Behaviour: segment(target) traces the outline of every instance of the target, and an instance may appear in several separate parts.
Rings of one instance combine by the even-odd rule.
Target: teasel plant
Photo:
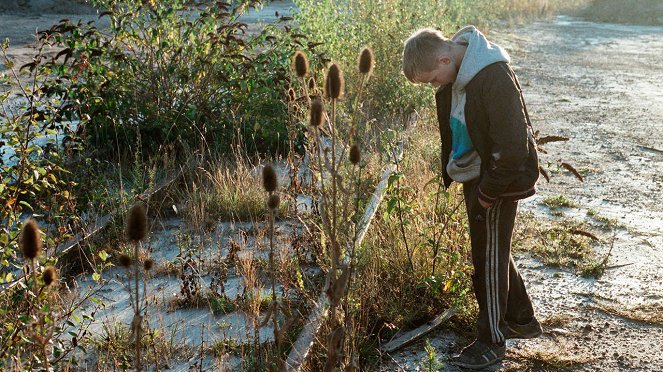
[[[309,128],[311,167],[319,183],[319,210],[329,266],[324,290],[330,302],[329,328],[330,332],[327,338],[327,360],[324,369],[328,371],[334,370],[342,363],[344,369],[357,369],[356,357],[350,353],[345,353],[346,337],[348,333],[348,291],[354,268],[357,215],[359,207],[358,191],[361,179],[360,175],[361,151],[357,127],[364,88],[373,71],[374,57],[371,48],[363,48],[359,54],[357,65],[360,80],[357,92],[350,108],[350,117],[342,119],[338,112],[345,95],[345,79],[341,67],[336,63],[330,64],[325,75],[323,95],[313,97],[309,102]],[[293,59],[294,70],[302,80],[304,95],[308,97],[308,85],[297,70],[297,58],[302,58],[303,53],[298,52]],[[327,137],[331,148],[323,148],[323,136]],[[339,313],[339,306],[346,310]]]
[[[19,339],[23,339],[33,348],[31,355],[41,354],[41,359],[33,358],[44,370],[51,370],[50,360],[52,341],[58,317],[56,306],[51,305],[54,301],[53,297],[58,279],[58,270],[52,265],[46,266],[42,271],[40,280],[38,280],[38,262],[42,252],[42,242],[41,233],[37,221],[29,217],[23,224],[19,237],[19,247],[25,259],[24,273],[28,285],[23,287],[27,301],[26,317],[18,317],[17,322],[13,327],[13,331],[1,345],[0,358],[5,358],[16,345]]]
[[[269,231],[269,266],[272,301],[270,311],[268,315],[272,319],[274,339],[274,346],[275,350],[274,355],[273,365],[277,366],[279,371],[284,370],[284,364],[281,355],[281,337],[278,324],[279,304],[276,288],[277,272],[275,261],[275,244],[274,240],[275,224],[276,215],[280,204],[280,198],[277,191],[278,185],[278,180],[277,175],[274,169],[271,165],[266,165],[263,169],[262,175],[263,179],[263,186],[268,195],[267,200]],[[269,320],[267,318],[263,323]]]
[[[142,343],[143,327],[144,320],[147,307],[146,282],[145,278],[153,265],[152,259],[147,257],[141,265],[140,260],[140,255],[142,247],[142,241],[146,238],[148,225],[146,207],[141,203],[136,203],[129,212],[126,224],[126,235],[132,249],[132,255],[124,253],[119,256],[119,264],[125,269],[127,278],[126,287],[129,293],[130,303],[134,312],[131,324],[131,332],[134,342],[135,357],[134,364],[135,370],[142,371],[142,353],[143,347]],[[145,271],[146,275],[141,275],[141,269]],[[140,287],[141,281],[143,289],[141,294]]]
[[[40,230],[37,221],[32,218],[28,218],[24,223],[20,235],[19,244],[26,263],[26,279],[30,274],[30,292],[27,297],[29,298],[28,311],[28,315],[31,320],[27,328],[27,332],[35,345],[39,348],[42,353],[43,365],[46,370],[50,370],[49,362],[48,349],[49,340],[52,335],[52,328],[48,335],[43,334],[44,329],[44,316],[39,311],[42,291],[48,287],[45,285],[40,289],[38,289],[37,272],[38,259],[42,252],[42,242]],[[52,268],[49,268],[48,274],[44,273],[44,282],[49,281],[49,285],[53,283],[54,276]]]

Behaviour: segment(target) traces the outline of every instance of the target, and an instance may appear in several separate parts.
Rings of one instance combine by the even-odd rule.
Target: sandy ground
[[[562,194],[577,202],[579,207],[567,211],[565,217],[582,221],[588,219],[586,211],[591,209],[603,216],[615,219],[625,227],[618,230],[606,273],[599,280],[583,278],[573,272],[545,267],[538,261],[521,254],[516,260],[524,277],[540,319],[567,318],[553,327],[548,327],[542,338],[530,341],[509,341],[506,362],[491,369],[542,370],[544,366],[531,362],[545,355],[579,363],[571,370],[663,370],[663,325],[634,321],[599,309],[606,307],[628,311],[637,308],[649,308],[650,314],[663,312],[663,206],[660,202],[663,192],[663,64],[663,28],[593,23],[560,16],[554,20],[532,24],[518,30],[494,31],[491,36],[505,46],[511,55],[520,78],[535,128],[548,135],[568,136],[571,141],[546,145],[550,154],[542,156],[543,162],[563,160],[572,163],[586,175],[583,184],[568,175],[554,174],[550,184],[541,181],[538,195],[522,203],[521,209],[533,212],[537,219],[554,219],[540,203],[544,197]],[[424,355],[421,342],[385,358],[384,370],[418,370]],[[429,336],[442,361],[450,354],[458,351],[467,342],[444,332]],[[607,242],[596,247],[603,258],[609,246]],[[603,232],[601,238],[610,243],[612,234]],[[446,364],[441,370],[456,370]]]
[[[544,196],[563,194],[576,201],[580,207],[566,212],[566,218],[587,219],[586,210],[591,209],[624,225],[617,233],[608,271],[598,280],[582,278],[573,272],[549,268],[525,255],[516,258],[527,283],[539,317],[544,320],[564,313],[569,319],[548,330],[542,338],[534,341],[510,342],[506,361],[495,368],[540,369],[527,364],[526,359],[541,353],[552,353],[563,359],[586,362],[571,369],[602,370],[663,370],[663,326],[634,321],[596,309],[606,304],[623,310],[643,305],[663,312],[663,204],[659,204],[663,191],[663,71],[663,27],[627,26],[584,22],[574,19],[561,17],[554,20],[536,23],[516,30],[495,31],[490,35],[509,50],[522,83],[526,99],[535,127],[544,133],[568,136],[570,141],[546,146],[549,152],[542,160],[554,162],[560,159],[573,163],[585,174],[586,181],[581,184],[568,175],[555,175],[551,184],[541,183],[539,195],[523,203],[521,209],[531,211],[539,218],[553,219],[539,203]],[[48,9],[24,9],[20,11],[0,12],[0,41],[9,36],[12,42],[9,53],[20,61],[28,61],[35,30],[47,27],[63,18],[90,20],[98,18],[94,12],[73,8],[59,9],[57,14]],[[418,370],[424,357],[422,342],[383,358],[382,370]],[[448,333],[442,332],[429,336],[443,362],[447,354],[457,351],[466,342]],[[286,2],[277,2],[259,14],[249,15],[251,22],[272,20],[274,11],[286,13],[290,5]],[[597,246],[600,254],[606,254],[608,244]],[[454,370],[445,364],[442,370]],[[611,236],[604,234],[603,239],[609,241]]]

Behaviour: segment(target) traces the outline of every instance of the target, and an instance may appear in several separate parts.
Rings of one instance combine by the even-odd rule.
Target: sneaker
[[[505,334],[505,338],[510,339],[530,339],[539,337],[542,333],[542,328],[540,324],[536,318],[532,316],[532,320],[526,324],[519,324],[514,322],[506,321],[507,329]]]
[[[475,339],[473,343],[463,349],[460,354],[451,358],[451,363],[463,368],[474,369],[481,369],[498,362],[503,359],[505,355],[506,347],[493,344],[487,344]]]

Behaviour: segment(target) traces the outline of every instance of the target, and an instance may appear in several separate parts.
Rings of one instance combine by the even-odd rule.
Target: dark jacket
[[[465,87],[466,95],[465,114],[466,124],[470,138],[481,159],[481,172],[478,185],[478,197],[488,203],[494,202],[498,198],[515,200],[525,198],[535,193],[535,184],[539,175],[538,159],[533,131],[523,98],[521,89],[514,72],[506,62],[498,62],[485,67]],[[450,117],[452,84],[448,84],[437,91],[435,97],[442,144],[442,164],[444,183],[447,188],[453,181],[445,171],[451,149],[451,138]]]

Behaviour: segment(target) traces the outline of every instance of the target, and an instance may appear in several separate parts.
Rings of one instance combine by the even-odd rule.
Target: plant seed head
[[[296,99],[296,94],[294,89],[293,88],[289,88],[287,93],[288,97],[288,101],[291,102],[295,101]]]
[[[359,72],[365,75],[369,75],[372,73],[373,67],[374,55],[373,51],[368,46],[362,49],[359,56],[358,66]]]
[[[276,190],[278,186],[277,176],[272,166],[267,164],[263,169],[262,175],[263,179],[263,185],[264,189],[268,192],[272,192]]]
[[[312,76],[308,81],[308,87],[309,91],[313,92],[314,91],[316,87],[315,80]]]
[[[41,249],[42,244],[38,225],[35,219],[29,218],[24,224],[20,235],[19,244],[23,254],[26,260],[33,260],[39,256]]]
[[[275,210],[279,207],[280,201],[280,197],[276,194],[271,194],[268,199],[267,204],[269,209],[271,210]]]
[[[147,218],[145,206],[141,203],[137,203],[131,208],[127,222],[127,235],[130,241],[139,241],[145,238],[147,230]]]
[[[328,97],[332,99],[342,99],[344,94],[344,79],[342,71],[339,66],[334,62],[329,68],[328,73],[326,79],[325,92]]]
[[[132,262],[131,258],[126,254],[121,254],[119,257],[119,262],[120,266],[127,268],[128,268],[131,266]]]
[[[57,279],[58,275],[56,270],[53,266],[49,266],[47,267],[46,267],[42,275],[43,280],[45,285],[47,286],[51,286]]]
[[[301,51],[297,51],[294,55],[292,64],[295,71],[298,77],[303,78],[308,74],[309,70],[309,63],[307,58],[305,54]]]
[[[360,150],[357,144],[355,144],[351,146],[349,154],[349,159],[351,163],[355,165],[359,163],[361,159],[361,155]]]
[[[147,258],[143,263],[143,267],[145,271],[149,272],[153,267],[154,263],[154,260],[151,258]]]
[[[322,102],[318,97],[312,101],[311,105],[310,118],[310,125],[314,127],[321,127],[323,120],[323,106]]]

